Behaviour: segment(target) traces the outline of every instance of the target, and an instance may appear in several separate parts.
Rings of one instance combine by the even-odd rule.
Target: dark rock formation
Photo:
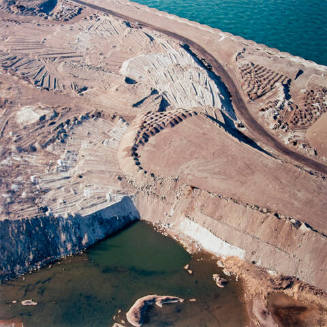
[[[0,280],[8,279],[38,268],[65,256],[76,253],[84,249],[107,236],[116,232],[131,222],[139,219],[139,215],[130,198],[125,196],[120,202],[87,216],[70,216],[66,218],[61,217],[47,216],[18,220],[5,220],[0,222],[0,236],[1,240],[0,249]]]

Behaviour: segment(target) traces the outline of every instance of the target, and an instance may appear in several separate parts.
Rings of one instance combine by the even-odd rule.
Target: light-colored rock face
[[[272,270],[296,276],[326,290],[326,173],[324,157],[323,129],[326,109],[325,88],[326,68],[213,29],[124,1],[96,1],[92,3],[113,10],[114,15],[104,9],[65,0],[57,3],[50,16],[40,12],[40,2],[34,1],[29,4],[2,2],[0,10],[0,183],[2,267],[3,277],[23,272],[56,258],[80,250],[139,217],[155,222],[164,223],[170,232],[194,239],[213,253],[224,256],[234,255]],[[39,248],[39,256],[28,249]],[[17,245],[14,240],[22,235],[21,242]]]
[[[49,113],[45,110],[34,110],[37,109],[31,106],[24,106],[26,107],[22,107],[16,114],[16,122],[23,127],[34,123],[38,121],[43,114]]]
[[[118,162],[115,159],[120,139],[127,127],[127,123],[121,119],[109,120],[98,118],[95,121],[88,117],[81,125],[74,129],[73,135],[67,141],[63,146],[62,142],[52,146],[50,151],[54,153],[62,153],[47,174],[34,175],[40,190],[49,189],[42,201],[54,215],[61,215],[78,213],[82,215],[90,214],[96,210],[104,208],[120,201],[127,194],[122,191]],[[93,132],[97,129],[97,133]]]
[[[138,81],[151,85],[164,95],[172,107],[179,108],[190,109],[198,107],[211,107],[224,110],[228,114],[234,119],[236,119],[231,103],[229,101],[228,96],[223,89],[219,89],[217,81],[211,78],[207,70],[200,66],[192,56],[183,49],[176,50],[168,44],[162,44],[167,50],[163,53],[147,55],[142,55],[128,60],[123,63],[121,71],[123,75],[129,76]]]
[[[181,221],[177,227],[180,233],[197,241],[201,247],[214,254],[220,257],[224,257],[235,256],[244,259],[245,257],[245,250],[232,245],[218,238],[213,234],[199,224],[196,223],[186,218],[180,220]]]

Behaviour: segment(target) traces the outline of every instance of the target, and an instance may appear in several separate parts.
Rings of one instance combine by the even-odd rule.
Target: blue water
[[[136,2],[182,17],[237,35],[244,37],[269,46],[316,62],[320,64],[327,65],[327,0],[210,0],[137,0]]]

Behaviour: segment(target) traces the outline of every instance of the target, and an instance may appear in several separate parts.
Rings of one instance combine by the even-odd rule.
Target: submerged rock
[[[183,302],[185,300],[179,297],[169,296],[148,295],[146,296],[141,298],[137,300],[127,313],[126,315],[128,322],[132,325],[136,327],[139,327],[143,325],[144,321],[144,317],[147,311],[150,306],[156,305],[160,307],[164,304]]]
[[[26,300],[21,301],[21,304],[24,306],[36,306],[38,303],[30,299]]]
[[[213,276],[212,276],[214,281],[215,281],[217,286],[221,288],[225,288],[224,287],[228,282],[227,280],[219,276],[219,274],[213,274]]]

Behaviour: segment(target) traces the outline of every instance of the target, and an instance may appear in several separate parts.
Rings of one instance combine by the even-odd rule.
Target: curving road
[[[178,34],[151,24],[147,23],[108,9],[89,3],[79,0],[70,0],[76,3],[95,9],[128,21],[141,24],[143,26],[147,27],[174,38],[188,45],[205,59],[207,63],[212,66],[212,71],[219,76],[228,89],[231,95],[233,104],[235,109],[246,125],[250,129],[264,140],[264,142],[276,151],[286,156],[302,165],[326,175],[327,175],[327,166],[319,162],[293,151],[284,145],[264,129],[251,114],[248,109],[236,85],[221,63],[220,64],[216,58],[203,47],[190,39]]]

